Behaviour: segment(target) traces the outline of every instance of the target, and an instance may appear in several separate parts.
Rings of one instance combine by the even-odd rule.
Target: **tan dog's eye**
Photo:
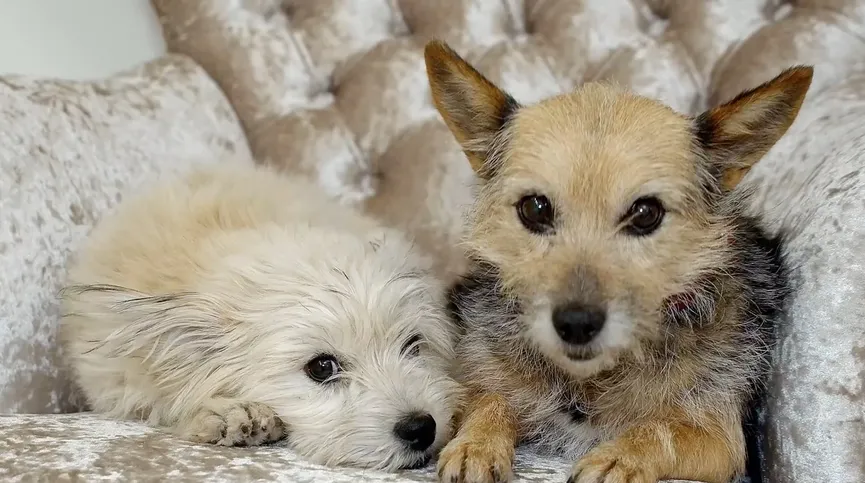
[[[645,236],[650,234],[656,230],[660,225],[666,212],[661,202],[656,197],[643,197],[635,201],[630,208],[624,218],[629,222],[625,229],[628,234],[634,236]]]
[[[548,233],[552,227],[554,216],[552,205],[547,197],[542,195],[529,195],[520,199],[516,206],[520,220],[527,229],[535,233]]]

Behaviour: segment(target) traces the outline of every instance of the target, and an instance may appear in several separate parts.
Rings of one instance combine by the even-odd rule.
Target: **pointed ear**
[[[696,129],[698,141],[709,157],[722,188],[728,191],[736,187],[745,175],[785,133],[796,118],[812,80],[813,68],[808,66],[798,66],[786,70],[773,79],[753,89],[743,92],[730,101],[698,116],[696,120]]]
[[[433,101],[440,114],[467,156],[474,170],[483,177],[489,177],[492,167],[487,163],[492,153],[496,137],[519,106],[513,98],[493,84],[463,59],[444,42],[432,41],[426,45],[424,55]]]

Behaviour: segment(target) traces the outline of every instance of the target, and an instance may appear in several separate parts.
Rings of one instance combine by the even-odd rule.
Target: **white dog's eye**
[[[331,355],[321,355],[314,358],[307,363],[305,367],[305,372],[309,378],[318,383],[323,383],[328,382],[341,371],[340,365],[335,357]]]
[[[420,347],[421,335],[414,335],[403,345],[402,352],[403,353],[408,355],[414,357],[419,355]]]

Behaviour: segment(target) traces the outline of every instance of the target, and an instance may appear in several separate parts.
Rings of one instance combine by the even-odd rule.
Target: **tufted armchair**
[[[773,482],[863,482],[865,472],[865,192],[865,0],[230,0],[154,0],[170,55],[102,82],[81,83],[0,77],[0,413],[0,456],[0,478],[33,481],[87,479],[202,481],[433,481],[431,468],[392,475],[353,470],[329,470],[304,463],[283,447],[234,449],[193,446],[133,422],[115,422],[81,412],[55,343],[56,291],[62,283],[64,262],[95,222],[127,192],[149,179],[201,162],[222,162],[249,157],[309,176],[327,193],[410,233],[435,258],[440,276],[452,280],[466,267],[458,243],[463,231],[461,216],[471,200],[472,172],[431,104],[421,50],[428,39],[442,38],[522,102],[531,102],[594,81],[617,82],[691,115],[768,79],[793,63],[815,64],[816,75],[800,116],[785,137],[746,178],[756,193],[753,209],[767,214],[771,229],[786,231],[796,287],[777,352],[768,411],[768,472]],[[517,456],[519,481],[564,481],[570,462],[526,449]]]

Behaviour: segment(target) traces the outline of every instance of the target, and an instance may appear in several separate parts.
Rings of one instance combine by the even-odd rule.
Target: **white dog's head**
[[[306,228],[287,234],[279,228],[264,240],[224,259],[225,269],[201,292],[215,294],[230,302],[252,329],[245,340],[247,362],[238,366],[237,380],[249,399],[271,405],[288,425],[290,446],[306,457],[319,463],[392,469],[423,466],[452,434],[452,419],[458,396],[458,385],[449,375],[453,358],[454,333],[445,312],[444,290],[428,270],[428,265],[399,233],[385,230],[360,237],[339,232]]]

